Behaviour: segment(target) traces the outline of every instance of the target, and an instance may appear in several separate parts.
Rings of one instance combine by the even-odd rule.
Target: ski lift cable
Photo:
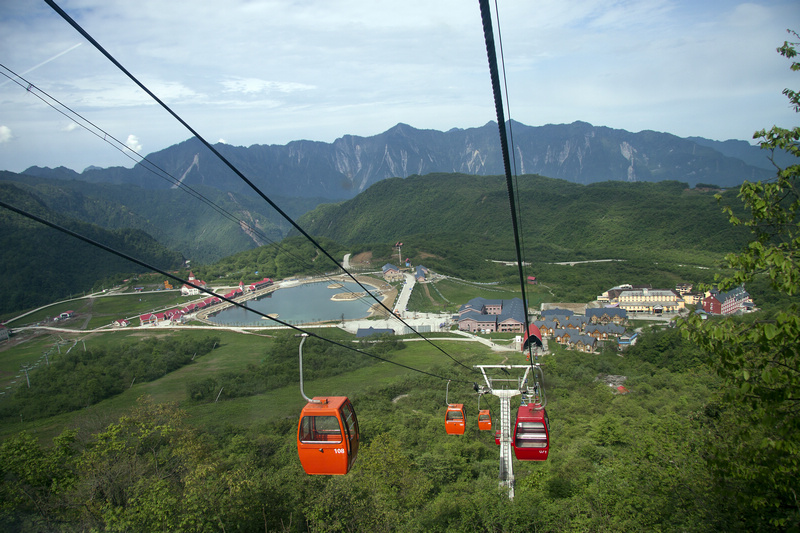
[[[442,376],[396,362],[322,336],[263,313],[234,300],[218,294],[211,290],[184,279],[113,248],[38,216],[0,200],[0,206],[6,209],[75,238],[124,259],[165,276],[179,283],[188,285],[228,303],[254,313],[309,336],[370,357],[410,370],[443,380],[474,384],[472,381],[454,379]]]
[[[132,81],[155,101],[213,153],[216,157],[284,218],[298,231],[326,256],[332,263],[342,270],[383,308],[419,336],[453,361],[467,369],[472,370],[423,335],[401,318],[396,316],[351,273],[346,269],[308,233],[287,214],[211,144],[130,72],[106,50],[85,30],[52,0],[44,1]]]
[[[149,172],[166,181],[184,192],[206,204],[225,218],[239,225],[246,225],[251,232],[299,262],[304,263],[304,259],[300,257],[279,242],[273,240],[256,227],[227,210],[189,185],[186,184],[146,157],[131,149],[113,135],[31,82],[1,63],[0,68],[12,73],[13,77],[5,72],[0,71],[0,75],[5,77],[40,100],[46,105],[114,148]],[[335,279],[321,270],[313,268],[311,270],[320,278],[335,282]],[[369,298],[360,295],[357,300],[366,302]],[[347,292],[345,287],[335,289],[340,292]]]
[[[489,65],[492,88],[499,130],[504,169],[509,201],[520,285],[523,304],[524,326],[524,334],[529,334],[528,302],[526,295],[526,290],[520,241],[514,190],[509,158],[508,137],[506,132],[501,88],[499,77],[497,55],[494,40],[489,0],[479,0],[482,21]],[[531,370],[534,364],[531,360]]]

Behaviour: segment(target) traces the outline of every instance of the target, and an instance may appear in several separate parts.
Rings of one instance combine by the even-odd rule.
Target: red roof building
[[[188,280],[192,285],[184,284],[181,288],[181,294],[185,296],[190,295],[197,295],[201,292],[200,288],[206,288],[207,286],[206,282],[196,279],[193,273],[194,272],[190,272]]]

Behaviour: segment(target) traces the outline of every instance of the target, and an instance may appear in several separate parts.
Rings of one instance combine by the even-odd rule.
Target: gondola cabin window
[[[520,422],[517,427],[517,433],[515,446],[522,448],[547,448],[547,437],[543,422]]]
[[[341,443],[342,439],[342,435],[338,419],[334,416],[304,416],[301,423],[300,440],[305,443],[316,442]]]

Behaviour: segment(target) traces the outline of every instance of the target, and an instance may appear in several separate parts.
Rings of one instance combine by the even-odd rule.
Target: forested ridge
[[[537,273],[545,271],[553,261],[614,258],[651,265],[660,260],[707,266],[717,263],[724,253],[745,243],[745,231],[728,225],[712,192],[690,189],[678,182],[642,183],[606,182],[586,186],[537,176],[519,177],[519,201],[527,215],[520,220],[524,243]],[[333,257],[365,250],[393,262],[391,243],[404,240],[406,256],[441,273],[472,279],[503,278],[514,274],[508,269],[502,272],[486,260],[514,258],[507,211],[507,197],[501,177],[443,174],[383,180],[352,200],[339,204],[325,204],[300,219],[299,224],[318,238]],[[214,247],[213,258],[229,250],[227,257],[211,262],[193,261],[196,271],[205,277],[252,276],[257,270],[275,278],[332,271],[336,267],[298,236],[233,254],[252,240],[238,226],[180,201],[180,191],[149,191],[130,186],[91,184],[34,178],[29,185],[10,181],[1,184],[9,199],[17,198],[35,214],[63,223],[72,229],[160,268],[174,268],[183,262],[180,254],[166,250],[157,242],[168,243],[173,250]],[[7,295],[0,312],[19,311],[66,296],[118,283],[142,268],[7,212],[2,218],[4,247],[7,252],[0,284]],[[222,207],[245,216],[265,239],[279,239],[283,231],[251,207],[252,199],[223,200]],[[78,220],[88,219],[115,229],[105,230]],[[735,206],[734,192],[725,193],[722,201]]]
[[[722,213],[713,192],[689,188],[687,184],[678,182],[634,183],[612,181],[585,185],[533,175],[523,175],[515,180],[516,203],[521,208],[520,230],[533,258],[554,261],[613,257],[625,258],[674,259],[694,254],[706,257],[738,248],[745,242],[747,232],[730,226]],[[502,176],[473,176],[461,174],[432,174],[382,181],[352,200],[333,205],[323,205],[303,216],[299,224],[312,234],[324,236],[345,244],[402,241],[428,247],[433,254],[450,242],[470,252],[513,257],[508,195]],[[722,200],[735,206],[735,191],[723,193]]]
[[[118,282],[129,275],[145,271],[142,267],[2,208],[0,212],[0,249],[4,250],[0,265],[0,290],[4,294],[0,301],[0,314],[27,309],[96,288],[109,287],[111,283]],[[183,256],[165,248],[149,235],[140,230],[130,229],[109,230],[68,217],[50,209],[39,199],[11,183],[0,183],[0,195],[8,203],[84,236],[160,268],[174,268],[183,265]]]
[[[239,251],[280,240],[291,225],[261,200],[251,195],[234,194],[200,184],[194,185],[191,190],[170,189],[164,190],[152,190],[130,184],[96,183],[74,179],[66,180],[0,171],[0,180],[26,191],[52,212],[111,230],[134,229],[147,233],[166,247],[197,263],[211,263]],[[320,199],[274,197],[275,201],[291,216],[295,217],[318,204]],[[224,214],[238,218],[255,230],[249,234]]]

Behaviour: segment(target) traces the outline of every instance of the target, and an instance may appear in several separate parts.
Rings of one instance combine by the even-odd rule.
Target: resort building
[[[523,332],[525,323],[525,310],[521,299],[515,298],[508,300],[491,300],[479,297],[471,300],[460,308],[458,314],[459,330],[475,332]]]

